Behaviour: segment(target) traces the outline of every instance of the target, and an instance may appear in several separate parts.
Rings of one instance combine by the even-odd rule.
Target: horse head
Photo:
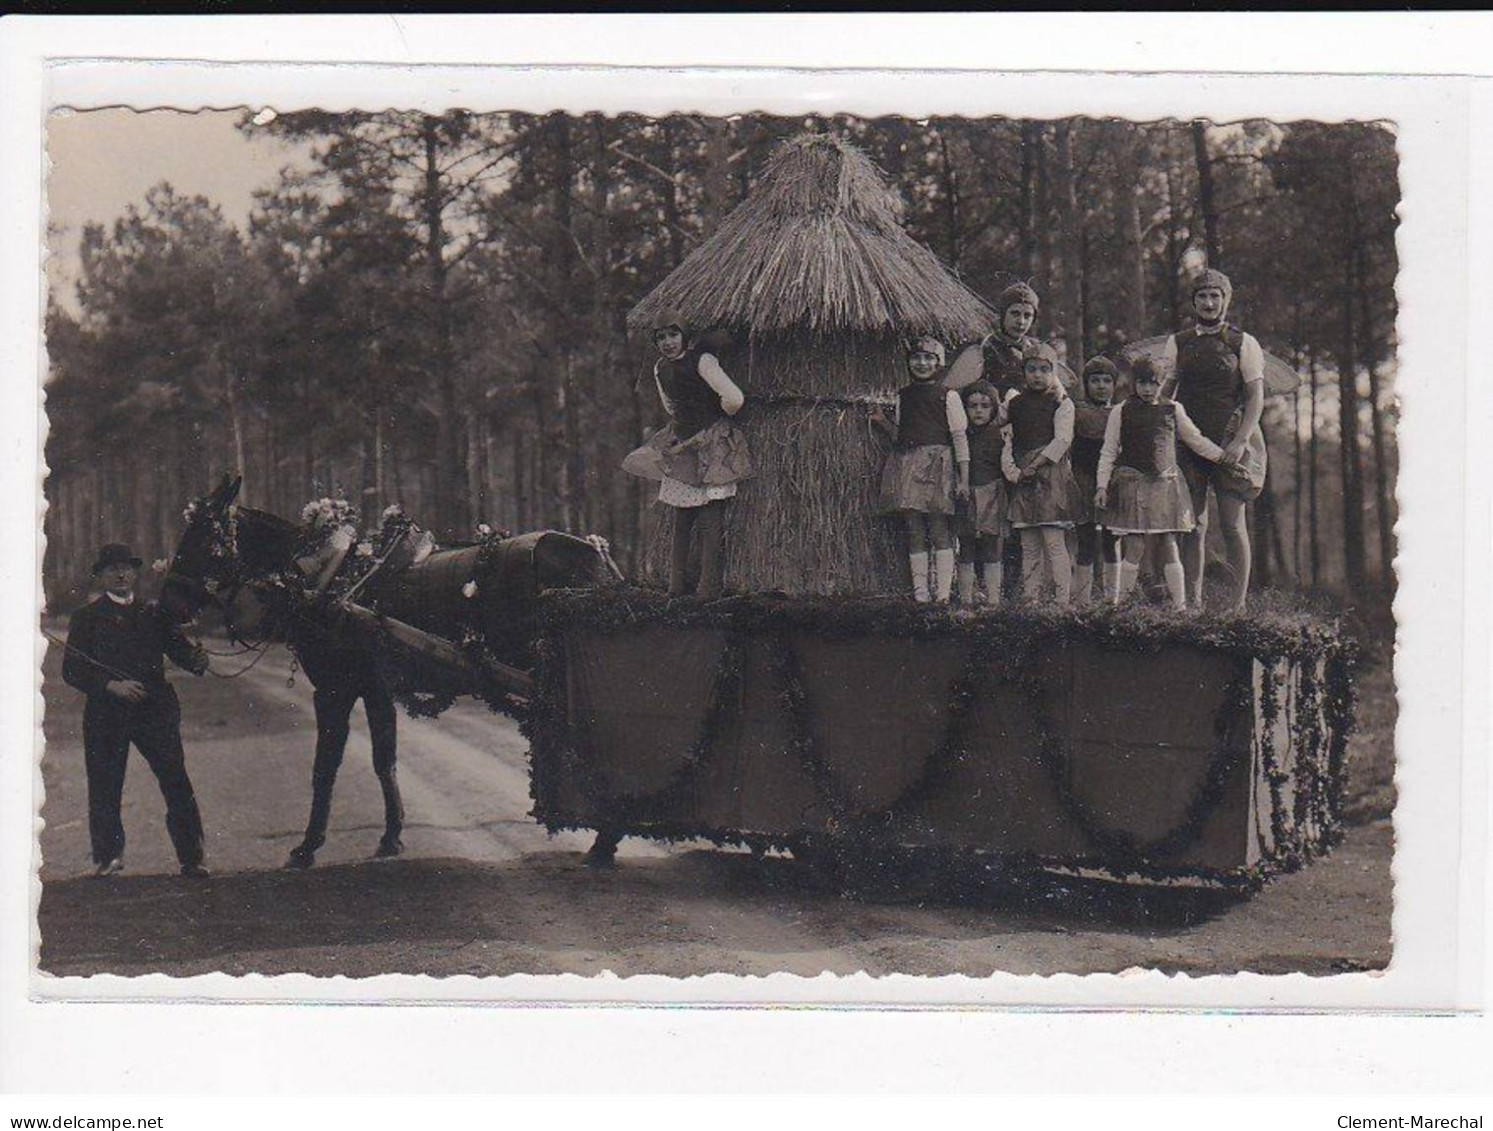
[[[173,556],[161,592],[161,607],[171,616],[183,622],[192,620],[210,603],[222,613],[231,634],[242,642],[264,634],[265,620],[271,610],[270,588],[260,583],[272,580],[290,565],[297,532],[295,525],[273,515],[235,504],[242,478],[226,476],[215,490],[189,504],[185,512],[186,526]]]
[[[234,504],[241,485],[241,477],[225,475],[220,484],[210,493],[189,503],[184,513],[186,526],[171,559],[161,592],[160,605],[169,615],[182,622],[192,621],[218,593],[236,580]]]

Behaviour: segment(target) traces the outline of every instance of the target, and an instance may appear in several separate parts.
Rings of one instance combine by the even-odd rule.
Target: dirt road
[[[358,717],[338,786],[329,841],[309,874],[278,870],[305,822],[314,731],[309,686],[302,676],[287,688],[288,658],[282,649],[235,680],[174,676],[183,704],[188,760],[207,826],[211,881],[180,879],[164,830],[162,801],[144,761],[133,759],[125,793],[126,871],[107,881],[89,876],[80,697],[60,683],[55,648],[47,662],[40,926],[42,969],[57,974],[311,973],[316,975],[573,973],[853,973],[970,974],[1117,971],[1136,966],[1200,973],[1241,970],[1320,973],[1381,967],[1389,960],[1391,828],[1382,816],[1354,827],[1331,857],[1243,902],[1223,905],[1146,901],[1105,889],[1018,895],[993,891],[957,901],[932,894],[896,904],[846,899],[792,858],[626,840],[614,871],[598,873],[579,864],[589,838],[569,833],[552,838],[530,819],[525,743],[512,723],[467,703],[434,720],[400,719],[400,772],[407,812],[404,857],[376,862],[368,858],[381,833],[381,800],[369,763],[366,727]],[[245,660],[214,659],[218,671],[234,672]]]

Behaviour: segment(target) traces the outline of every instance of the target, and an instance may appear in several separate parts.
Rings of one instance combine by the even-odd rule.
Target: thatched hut
[[[877,514],[878,475],[888,444],[869,419],[874,406],[889,404],[905,381],[904,346],[911,336],[931,334],[950,344],[977,339],[992,329],[992,313],[930,251],[907,235],[900,222],[900,202],[865,155],[841,138],[806,134],[781,145],[750,194],[696,250],[630,313],[629,327],[644,333],[664,310],[679,310],[694,334],[715,328],[730,332],[734,345],[722,362],[748,396],[738,422],[750,438],[757,476],[744,484],[729,513],[725,586],[740,591],[854,596],[903,590],[907,559],[895,524]]]

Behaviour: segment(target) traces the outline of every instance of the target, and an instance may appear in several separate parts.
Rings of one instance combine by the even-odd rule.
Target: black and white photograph
[[[1394,120],[1132,118],[1118,99],[1106,115],[953,117],[368,109],[56,107],[48,116],[43,730],[38,971],[46,975],[601,975],[1257,973],[1326,976],[1384,969],[1392,959],[1400,164]]]

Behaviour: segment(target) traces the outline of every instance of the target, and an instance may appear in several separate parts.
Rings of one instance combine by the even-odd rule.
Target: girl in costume
[[[1116,602],[1127,596],[1135,584],[1147,541],[1162,566],[1167,589],[1176,610],[1186,609],[1184,575],[1175,535],[1192,531],[1196,524],[1187,485],[1178,467],[1176,442],[1179,438],[1193,452],[1210,463],[1218,463],[1225,453],[1195,426],[1180,403],[1162,399],[1160,377],[1149,357],[1136,359],[1131,370],[1135,393],[1110,414],[1098,463],[1095,501],[1104,527],[1123,537],[1124,551],[1112,597]]]
[[[1023,387],[1009,396],[1005,404],[1006,428],[1003,468],[1010,486],[1007,515],[1013,529],[1019,531],[1022,557],[1022,591],[1024,600],[1035,603],[1041,593],[1044,565],[1052,577],[1056,604],[1066,608],[1071,596],[1072,568],[1065,538],[1075,519],[1077,489],[1068,457],[1074,434],[1074,405],[1056,380],[1056,354],[1046,343],[1032,343],[1026,350],[1023,365]]]
[[[958,526],[959,558],[958,572],[960,602],[971,607],[976,603],[976,565],[980,564],[987,605],[999,605],[1001,596],[1007,501],[1002,466],[1003,439],[999,414],[999,398],[994,386],[981,378],[962,390],[968,426],[970,501],[964,510]]]
[[[938,379],[946,363],[944,346],[934,338],[920,338],[909,349],[908,362],[911,383],[899,390],[895,421],[890,423],[878,407],[870,418],[893,436],[894,444],[883,469],[881,491],[883,510],[902,516],[906,526],[915,600],[930,601],[928,544],[933,548],[933,594],[939,602],[948,602],[952,589],[955,559],[950,523],[956,500],[968,498],[970,469],[966,414],[958,392],[944,387]]]
[[[641,447],[629,455],[621,466],[630,473],[660,482],[658,501],[674,509],[674,522],[668,592],[677,596],[691,592],[688,568],[692,535],[699,533],[699,575],[694,594],[710,600],[722,595],[725,511],[739,484],[754,473],[745,435],[730,420],[745,405],[744,395],[721,366],[717,353],[721,343],[710,335],[691,341],[683,317],[668,311],[657,320],[652,336],[660,355],[654,367],[655,383],[670,422]]]
[[[1090,359],[1084,367],[1081,384],[1082,396],[1075,401],[1074,438],[1070,456],[1074,477],[1079,487],[1077,519],[1075,529],[1074,597],[1080,607],[1089,604],[1092,596],[1095,557],[1103,557],[1103,594],[1113,592],[1118,568],[1117,538],[1101,526],[1093,501],[1097,488],[1097,467],[1107,423],[1112,410],[1118,375],[1115,365],[1107,358],[1099,356]]]

